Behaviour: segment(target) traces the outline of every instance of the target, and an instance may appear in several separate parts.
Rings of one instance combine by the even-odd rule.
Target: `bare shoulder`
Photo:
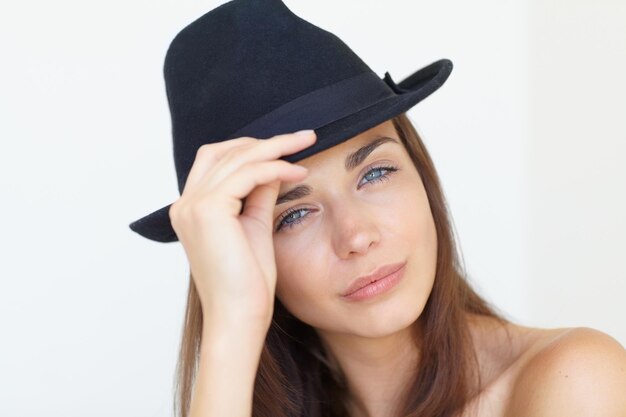
[[[598,330],[585,327],[569,328],[546,343],[526,360],[516,376],[511,388],[510,397],[505,415],[512,417],[538,417],[560,415],[583,417],[589,416],[626,417],[626,351],[620,343],[609,335]]]

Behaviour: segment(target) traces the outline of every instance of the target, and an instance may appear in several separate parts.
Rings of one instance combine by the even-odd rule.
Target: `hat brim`
[[[400,92],[393,96],[315,130],[317,139],[314,145],[299,152],[279,158],[293,163],[339,144],[391,118],[408,110],[441,87],[450,75],[453,65],[449,59],[440,59],[416,71],[397,84]],[[179,240],[172,226],[169,215],[169,209],[173,203],[171,203],[129,224],[130,229],[144,237],[157,242],[172,242]]]

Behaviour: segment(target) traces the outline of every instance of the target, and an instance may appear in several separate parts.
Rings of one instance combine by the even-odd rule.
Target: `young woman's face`
[[[301,183],[281,183],[279,196],[299,185],[308,184],[312,190],[310,194],[282,203],[278,201],[274,211],[274,241],[277,270],[276,296],[295,317],[321,331],[347,333],[369,337],[382,336],[408,326],[418,318],[431,292],[436,269],[437,235],[427,196],[420,177],[390,119],[340,144],[298,162],[309,169],[309,174]],[[373,271],[380,266],[406,262],[401,280],[390,290],[365,300],[349,300],[342,296],[354,280]],[[379,137],[391,138],[374,148],[356,167],[346,169],[346,157]]]

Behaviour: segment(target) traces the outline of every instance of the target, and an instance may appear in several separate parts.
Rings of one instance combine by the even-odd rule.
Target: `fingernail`
[[[307,129],[309,130],[301,130],[294,133],[294,134],[299,135],[309,135],[314,132],[312,131],[314,130]]]

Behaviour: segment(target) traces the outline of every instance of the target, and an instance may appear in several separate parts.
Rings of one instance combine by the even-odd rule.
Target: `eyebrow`
[[[346,171],[351,171],[362,163],[376,148],[385,143],[395,143],[400,145],[399,139],[385,136],[377,136],[372,140],[347,156],[344,165]],[[276,206],[284,203],[302,198],[312,193],[313,188],[305,183],[294,188],[279,195],[276,201]]]

